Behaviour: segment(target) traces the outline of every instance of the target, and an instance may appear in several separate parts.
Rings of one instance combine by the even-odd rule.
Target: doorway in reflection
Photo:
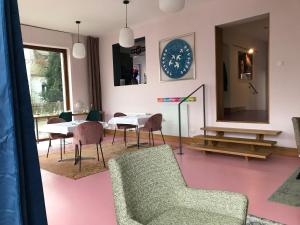
[[[264,123],[268,123],[269,116],[268,97],[268,79],[269,25],[269,14],[266,14],[219,26],[216,27],[216,64],[217,108],[217,121],[251,122]]]

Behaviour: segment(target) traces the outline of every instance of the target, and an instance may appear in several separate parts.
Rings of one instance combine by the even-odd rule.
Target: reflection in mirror
[[[147,84],[146,69],[146,56],[145,37],[135,39],[135,45],[130,48],[124,48],[117,44],[112,45],[113,56],[114,76],[114,86],[132,85],[143,84]]]
[[[268,123],[269,114],[268,109],[268,69],[269,35],[269,14],[259,16],[216,27],[216,74],[217,96],[217,121],[224,121],[255,122],[264,123]]]

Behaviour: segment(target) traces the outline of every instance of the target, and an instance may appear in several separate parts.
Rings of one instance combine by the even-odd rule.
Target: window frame
[[[68,60],[67,49],[56,48],[52,47],[47,47],[35,45],[32,45],[24,44],[23,47],[24,48],[35,50],[48,51],[52,52],[61,53],[63,56],[63,73],[64,73],[62,78],[64,79],[64,84],[65,106],[67,111],[70,110],[70,98],[69,79]]]

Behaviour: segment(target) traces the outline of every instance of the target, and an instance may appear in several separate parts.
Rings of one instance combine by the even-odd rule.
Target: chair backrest
[[[118,117],[125,116],[127,115],[121,112],[118,112],[114,114],[114,117]]]
[[[119,225],[122,225],[122,221],[129,217],[137,221],[142,224],[147,224],[156,215],[166,210],[176,206],[178,204],[175,195],[176,192],[186,186],[178,165],[170,146],[166,145],[150,148],[125,154],[115,159],[111,159],[109,162],[109,168],[112,180],[115,203],[116,212]]]
[[[47,124],[52,124],[66,122],[64,119],[57,117],[51,117],[53,118],[49,118],[47,122]]]
[[[47,124],[52,124],[66,122],[64,119],[57,117],[51,117],[53,118],[49,118],[47,122]],[[61,134],[51,133],[49,133],[49,138],[52,139],[56,139],[61,137]]]
[[[91,110],[88,114],[86,120],[89,121],[101,121],[101,116],[99,110]]]
[[[121,112],[117,112],[114,114],[114,118],[115,117],[127,116],[127,115]],[[119,129],[123,127],[121,126],[124,126],[124,124],[117,124],[117,128]]]
[[[159,114],[155,114],[150,117],[147,121],[144,126],[144,128],[154,131],[156,131],[161,130],[162,126],[162,114],[158,113]]]
[[[88,121],[90,122],[85,122],[77,126],[74,130],[74,142],[76,143],[80,143],[83,145],[94,144],[98,144],[102,141],[104,132],[103,131],[103,127],[101,123],[93,121]]]
[[[59,118],[61,118],[65,120],[65,122],[71,122],[72,120],[72,112],[61,112],[59,116]]]
[[[295,137],[296,143],[298,150],[299,156],[300,154],[300,117],[293,117],[292,119],[294,130]]]

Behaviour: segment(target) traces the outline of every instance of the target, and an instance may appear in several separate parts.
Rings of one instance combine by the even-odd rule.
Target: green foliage
[[[51,52],[49,52],[47,63],[48,66],[45,68],[43,76],[46,78],[46,82],[43,86],[43,90],[41,95],[42,99],[48,102],[55,102],[59,101],[62,102],[63,100],[63,94],[62,77],[61,62],[61,58],[59,53]]]

